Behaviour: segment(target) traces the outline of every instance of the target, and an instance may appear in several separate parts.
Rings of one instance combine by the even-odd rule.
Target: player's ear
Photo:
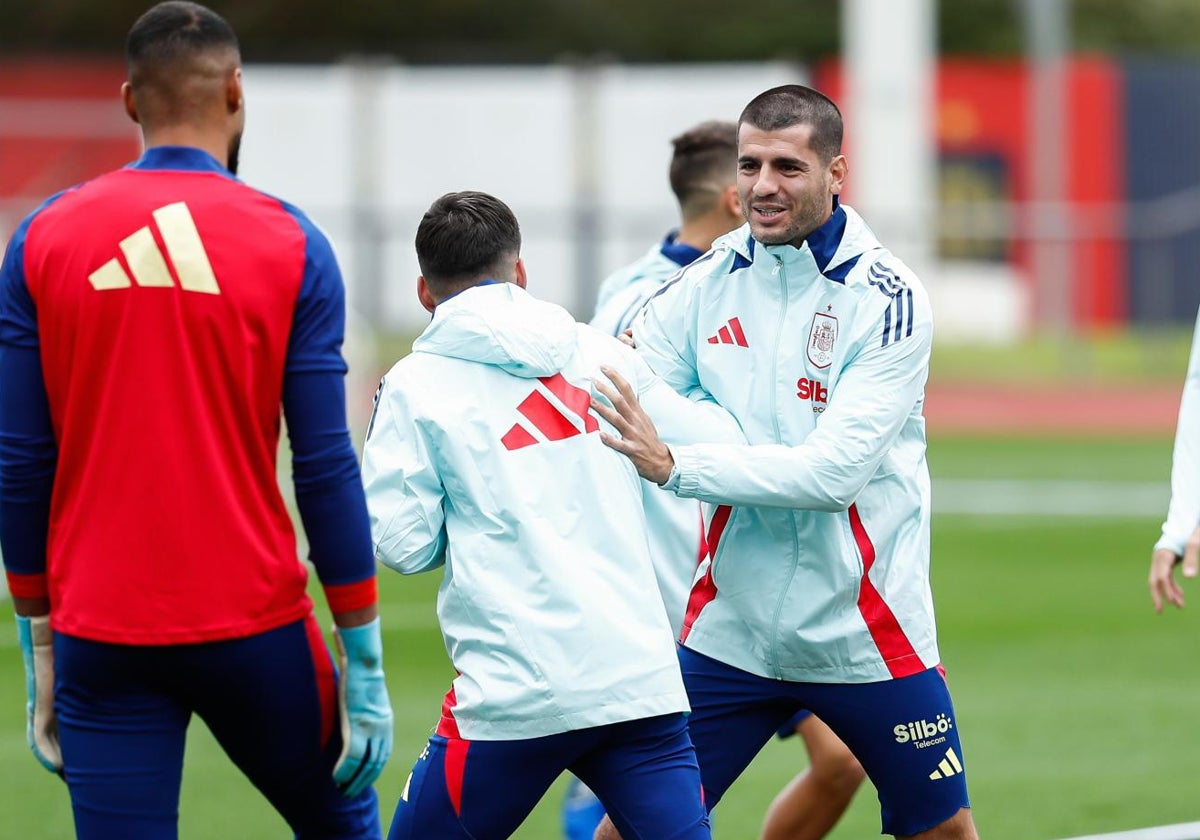
[[[845,179],[848,173],[848,163],[845,155],[839,154],[832,159],[829,166],[829,170],[831,177],[830,193],[835,195],[840,194],[843,188]]]
[[[743,215],[738,190],[736,184],[732,184],[724,188],[721,195],[721,206],[728,214],[736,218],[741,219]]]
[[[432,314],[436,307],[437,301],[429,288],[424,276],[420,275],[417,280],[417,290],[418,298],[424,308]]]
[[[121,91],[121,95],[125,112],[134,123],[140,124],[140,121],[134,96],[131,84],[127,81],[122,84]]]
[[[514,278],[513,282],[521,288],[525,289],[527,285],[527,276],[525,264],[519,256],[516,260],[514,272]]]
[[[229,114],[234,115],[242,109],[244,101],[242,78],[242,71],[240,67],[234,67],[226,77],[225,90],[226,107]]]

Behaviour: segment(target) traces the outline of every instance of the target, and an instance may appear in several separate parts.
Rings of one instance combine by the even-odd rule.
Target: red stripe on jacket
[[[893,678],[910,676],[926,669],[891,610],[869,578],[869,573],[876,559],[875,548],[863,524],[856,505],[852,505],[848,511],[852,532],[863,560],[863,573],[857,605],[868,630]]]
[[[711,562],[704,575],[694,584],[690,596],[679,641],[685,641],[700,613],[706,605],[716,598],[717,590],[713,576],[713,568],[712,561],[715,557],[721,536],[730,518],[732,507],[728,505],[720,505],[716,509],[710,522],[707,536],[701,540],[701,561],[707,556]]]

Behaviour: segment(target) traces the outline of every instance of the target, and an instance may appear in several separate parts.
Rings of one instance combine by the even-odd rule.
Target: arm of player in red
[[[23,275],[23,246],[28,219],[14,233],[0,272],[0,374],[5,386],[0,389],[0,546],[16,616],[19,644],[25,669],[27,742],[36,760],[50,772],[61,774],[62,759],[53,704],[53,651],[46,560],[50,502],[57,460],[57,451],[41,367],[36,312]]]
[[[293,457],[293,475],[297,505],[310,546],[310,558],[324,589],[336,625],[334,633],[340,668],[338,696],[342,749],[333,771],[334,780],[347,798],[359,795],[377,779],[392,751],[393,716],[384,676],[381,630],[378,614],[375,560],[360,470],[348,429],[344,377],[346,366],[341,354],[345,323],[344,288],[335,258],[326,238],[304,216],[297,217],[307,236],[305,275],[294,314],[283,387],[283,405]]]
[[[340,374],[310,373],[289,376],[285,389],[285,408],[293,451],[297,503],[310,545],[310,558],[322,584],[335,622],[334,634],[339,664],[338,695],[342,750],[334,769],[334,779],[347,797],[357,796],[376,780],[391,753],[393,718],[384,675],[381,630],[378,614],[375,564],[358,464],[344,424],[344,394]],[[340,433],[332,433],[340,415],[343,426]]]

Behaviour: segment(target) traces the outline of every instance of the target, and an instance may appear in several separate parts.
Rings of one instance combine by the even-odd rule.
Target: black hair
[[[238,51],[238,41],[233,29],[224,18],[205,6],[184,0],[169,0],[154,6],[139,17],[130,30],[126,40],[126,57],[131,83],[162,81],[176,65],[213,50],[227,50]]]
[[[691,218],[709,210],[713,200],[722,187],[734,182],[736,174],[737,148],[737,127],[734,123],[714,120],[701,123],[671,140],[674,150],[669,172],[670,184],[685,218]]]
[[[843,123],[841,113],[832,100],[814,89],[793,84],[775,87],[758,95],[745,106],[739,119],[739,125],[748,124],[764,131],[775,131],[800,124],[812,127],[808,146],[819,154],[823,162],[827,163],[840,153],[843,136]]]
[[[421,273],[436,295],[446,296],[490,277],[507,281],[512,279],[507,261],[519,255],[521,243],[519,224],[512,210],[502,201],[486,193],[474,191],[447,193],[436,200],[425,213],[417,229],[415,246]]]

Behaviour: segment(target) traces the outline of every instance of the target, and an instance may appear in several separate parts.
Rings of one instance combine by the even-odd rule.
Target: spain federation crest
[[[821,369],[829,367],[831,363],[838,332],[838,318],[822,313],[815,313],[807,345],[807,355],[810,362],[814,367]]]

